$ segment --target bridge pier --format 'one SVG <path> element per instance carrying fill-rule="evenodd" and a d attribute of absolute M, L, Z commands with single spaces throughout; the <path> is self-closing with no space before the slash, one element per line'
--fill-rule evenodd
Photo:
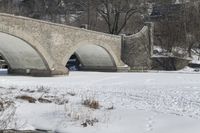
<path fill-rule="evenodd" d="M 31 76 L 36 76 L 41 77 L 42 76 L 46 77 L 51 76 L 51 72 L 48 70 L 43 70 L 29 69 L 8 69 L 8 74 L 14 75 L 18 75 Z"/>
<path fill-rule="evenodd" d="M 63 67 L 63 69 L 59 69 L 58 71 L 58 69 L 54 70 L 47 70 L 31 69 L 8 69 L 8 74 L 15 75 L 20 75 L 29 76 L 44 77 L 48 77 L 56 75 L 67 75 L 69 74 L 69 70 L 67 68 Z"/>
<path fill-rule="evenodd" d="M 123 66 L 118 66 L 117 68 L 117 72 L 129 72 L 130 71 L 130 67 L 127 65 Z"/>
<path fill-rule="evenodd" d="M 52 76 L 55 75 L 68 75 L 69 73 L 68 67 L 67 69 L 65 66 L 61 65 L 57 65 L 53 67 L 52 66 L 51 70 L 49 70 Z"/>

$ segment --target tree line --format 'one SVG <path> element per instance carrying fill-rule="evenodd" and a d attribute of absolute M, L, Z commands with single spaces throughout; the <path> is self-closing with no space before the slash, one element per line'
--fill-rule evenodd
<path fill-rule="evenodd" d="M 66 24 L 79 27 L 83 26 L 83 25 L 89 29 L 108 33 L 117 35 L 123 33 L 127 34 L 131 34 L 140 30 L 143 25 L 144 19 L 144 15 L 146 12 L 146 0 L 0 0 L 0 11 L 2 12 L 14 14 L 33 18 L 38 19 L 59 23 Z"/>

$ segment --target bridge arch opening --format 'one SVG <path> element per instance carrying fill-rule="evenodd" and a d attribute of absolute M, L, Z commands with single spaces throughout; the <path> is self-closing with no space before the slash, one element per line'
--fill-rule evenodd
<path fill-rule="evenodd" d="M 96 71 L 109 72 L 113 72 L 117 71 L 116 63 L 111 55 L 105 48 L 101 47 L 102 46 L 87 44 L 89 45 L 86 45 L 82 46 L 75 50 L 75 51 L 69 59 L 66 65 L 67 68 L 72 71 Z"/>
<path fill-rule="evenodd" d="M 22 75 L 44 76 L 49 76 L 50 74 L 50 70 L 49 72 L 47 64 L 44 59 L 39 52 L 28 43 L 25 41 L 21 39 L 6 33 L 0 32 L 0 54 L 2 58 L 3 61 L 4 59 L 8 67 L 8 72 L 9 74 Z"/>

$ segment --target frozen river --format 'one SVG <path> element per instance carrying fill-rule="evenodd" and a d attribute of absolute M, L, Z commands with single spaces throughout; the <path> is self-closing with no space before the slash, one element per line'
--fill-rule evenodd
<path fill-rule="evenodd" d="M 123 133 L 199 133 L 200 129 L 200 75 L 193 73 L 156 73 L 152 72 L 148 73 L 109 73 L 87 72 L 71 72 L 69 76 L 49 77 L 42 78 L 17 76 L 9 76 L 3 73 L 0 77 L 1 99 L 8 99 L 15 102 L 16 111 L 13 120 L 16 124 L 10 124 L 6 128 L 27 129 L 43 129 L 66 133 L 80 133 L 84 132 L 89 133 Z M 22 95 L 26 95 L 35 98 L 36 100 L 42 97 L 52 101 L 51 103 L 41 103 L 37 101 L 34 103 L 29 103 L 26 101 L 15 98 Z M 100 109 L 90 109 L 82 104 L 85 99 L 92 99 L 98 101 L 100 105 Z M 89 119 L 92 120 L 94 119 L 99 121 L 92 126 L 83 127 L 81 124 Z M 63 101 L 68 101 L 64 104 L 59 104 L 55 101 Z M 113 107 L 112 111 L 107 108 Z M 1 119 L 4 119 L 3 114 Z"/>

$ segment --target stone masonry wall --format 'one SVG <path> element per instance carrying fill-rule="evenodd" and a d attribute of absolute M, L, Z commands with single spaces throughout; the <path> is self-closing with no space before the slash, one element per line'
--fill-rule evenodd
<path fill-rule="evenodd" d="M 144 26 L 141 31 L 135 34 L 128 36 L 124 36 L 122 42 L 123 40 L 122 53 L 122 59 L 124 62 L 125 63 L 130 66 L 131 69 L 136 70 L 150 69 L 151 67 L 151 61 L 150 56 L 151 58 L 151 52 L 153 41 L 151 37 L 152 30 L 151 25 L 147 26 Z"/>

